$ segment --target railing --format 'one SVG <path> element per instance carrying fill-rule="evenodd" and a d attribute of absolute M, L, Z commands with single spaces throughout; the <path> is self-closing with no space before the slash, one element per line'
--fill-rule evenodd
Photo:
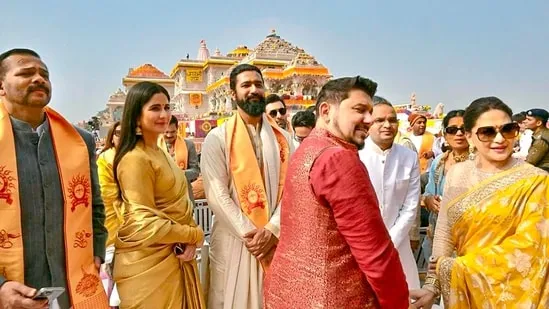
<path fill-rule="evenodd" d="M 211 233 L 211 229 L 213 221 L 213 212 L 209 209 L 208 204 L 206 199 L 201 199 L 199 200 L 195 200 L 194 214 L 194 218 L 196 222 L 203 230 L 208 240 Z"/>
<path fill-rule="evenodd" d="M 208 278 L 206 270 L 208 262 L 209 238 L 214 217 L 212 212 L 208 206 L 207 199 L 195 200 L 194 217 L 196 222 L 204 231 L 206 240 L 202 249 L 199 249 L 197 253 L 198 255 L 197 259 L 201 281 L 204 285 Z M 424 256 L 424 253 L 422 248 L 422 244 L 426 236 L 427 228 L 424 227 L 420 229 L 420 240 L 418 249 L 414 251 L 414 255 L 420 276 L 424 276 L 427 271 L 427 261 Z"/>
<path fill-rule="evenodd" d="M 200 281 L 204 290 L 207 288 L 209 279 L 208 277 L 209 275 L 207 270 L 209 261 L 209 237 L 211 233 L 211 229 L 213 221 L 213 214 L 209 207 L 206 199 L 202 199 L 198 200 L 195 200 L 195 204 L 193 210 L 195 222 L 203 229 L 205 235 L 205 239 L 204 244 L 201 248 L 197 249 L 197 261 Z"/>

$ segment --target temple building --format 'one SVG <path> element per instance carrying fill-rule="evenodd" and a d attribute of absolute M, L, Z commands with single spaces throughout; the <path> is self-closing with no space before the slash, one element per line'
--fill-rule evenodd
<path fill-rule="evenodd" d="M 177 62 L 168 75 L 151 64 L 146 64 L 130 69 L 127 75 L 121 79 L 124 89 L 119 89 L 111 95 L 107 103 L 107 108 L 99 115 L 104 126 L 108 126 L 114 121 L 120 120 L 127 90 L 140 81 L 152 81 L 160 84 L 167 89 L 171 97 L 171 102 L 174 106 L 174 114 L 181 122 L 185 122 L 188 133 L 201 137 L 229 116 L 234 108 L 230 95 L 229 76 L 232 69 L 238 64 L 247 63 L 259 67 L 262 71 L 268 93 L 277 93 L 284 99 L 291 113 L 315 104 L 315 99 L 320 89 L 331 77 L 329 70 L 308 53 L 282 38 L 273 30 L 256 47 L 251 49 L 244 45 L 237 46 L 234 50 L 224 55 L 217 49 L 211 54 L 204 39 L 200 43 L 196 59 L 190 59 L 189 55 Z"/>

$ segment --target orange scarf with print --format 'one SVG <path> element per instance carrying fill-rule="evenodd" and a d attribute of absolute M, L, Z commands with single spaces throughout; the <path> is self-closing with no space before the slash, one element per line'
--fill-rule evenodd
<path fill-rule="evenodd" d="M 185 141 L 183 137 L 177 136 L 175 141 L 175 145 L 173 145 L 171 149 L 168 149 L 167 144 L 164 137 L 160 137 L 158 145 L 161 149 L 165 149 L 169 155 L 173 157 L 175 161 L 179 168 L 186 170 L 188 166 L 188 149 Z"/>
<path fill-rule="evenodd" d="M 270 208 L 277 205 L 269 205 L 261 170 L 255 155 L 254 147 L 251 140 L 245 123 L 238 113 L 237 113 L 228 120 L 226 125 L 227 135 L 227 146 L 230 154 L 229 165 L 234 184 L 237 192 L 240 206 L 242 211 L 257 228 L 262 228 L 269 222 L 270 216 Z M 279 149 L 280 161 L 280 171 L 277 196 L 277 204 L 280 202 L 287 170 L 289 158 L 289 145 L 281 129 L 273 120 L 268 117 L 264 117 L 268 122 L 263 121 L 263 125 L 270 125 L 274 132 Z M 268 265 L 262 262 L 263 268 L 267 269 Z"/>
<path fill-rule="evenodd" d="M 45 109 L 49 124 L 64 197 L 64 223 L 67 282 L 69 296 L 74 309 L 85 309 L 108 308 L 107 298 L 94 263 L 92 219 L 92 198 L 89 159 L 89 153 L 86 143 L 74 127 L 61 116 L 50 108 Z M 2 253 L 0 257 L 0 272 L 6 279 L 24 283 L 24 263 L 19 184 L 14 136 L 9 114 L 5 108 L 4 104 L 0 102 L 0 159 L 0 249 Z"/>

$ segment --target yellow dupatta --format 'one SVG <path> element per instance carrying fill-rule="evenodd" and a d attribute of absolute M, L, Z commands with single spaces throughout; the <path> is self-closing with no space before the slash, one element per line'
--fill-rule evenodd
<path fill-rule="evenodd" d="M 226 125 L 227 139 L 227 148 L 230 152 L 229 165 L 234 184 L 237 192 L 240 206 L 242 211 L 257 228 L 262 228 L 269 222 L 270 214 L 270 207 L 275 207 L 275 205 L 269 205 L 265 186 L 260 168 L 255 156 L 254 148 L 247 129 L 246 125 L 240 115 L 237 113 L 228 120 Z M 267 119 L 267 123 L 263 122 L 263 125 L 271 125 L 279 148 L 280 164 L 280 170 L 277 197 L 277 203 L 279 203 L 281 198 L 289 159 L 289 145 L 281 129 L 273 120 L 268 117 L 264 117 L 263 120 Z M 264 269 L 267 269 L 270 262 L 264 259 L 261 263 Z"/>
<path fill-rule="evenodd" d="M 427 152 L 432 150 L 433 144 L 434 144 L 435 136 L 429 132 L 426 131 L 423 135 L 422 142 L 420 149 L 418 149 L 419 158 L 420 162 L 420 173 L 422 174 L 428 171 L 430 160 L 432 159 L 427 159 L 422 157 L 423 154 Z"/>
<path fill-rule="evenodd" d="M 547 173 L 528 164 L 522 164 L 484 180 L 448 204 L 448 217 L 453 241 L 456 246 L 456 258 L 444 257 L 437 262 L 437 273 L 441 281 L 446 307 L 450 309 L 479 308 L 546 308 L 549 301 L 549 287 L 547 283 L 549 272 L 549 189 L 549 177 Z"/>
<path fill-rule="evenodd" d="M 101 194 L 105 207 L 105 213 L 106 217 L 105 222 L 105 226 L 108 231 L 107 247 L 113 245 L 116 238 L 116 234 L 120 226 L 124 220 L 124 210 L 122 201 L 119 196 L 119 192 L 118 185 L 114 177 L 113 166 L 112 166 L 114 158 L 116 152 L 114 147 L 113 147 L 100 154 L 97 160 L 99 183 L 100 181 Z"/>
<path fill-rule="evenodd" d="M 46 108 L 45 112 L 50 128 L 64 199 L 64 223 L 67 283 L 69 297 L 74 309 L 85 309 L 108 308 L 107 298 L 94 263 L 92 219 L 92 201 L 89 156 L 87 145 L 75 128 L 59 114 L 50 108 Z M 0 268 L 7 279 L 24 283 L 24 261 L 19 192 L 19 182 L 14 137 L 10 117 L 4 105 L 0 101 L 0 161 L 0 246 L 3 250 L 0 260 Z"/>

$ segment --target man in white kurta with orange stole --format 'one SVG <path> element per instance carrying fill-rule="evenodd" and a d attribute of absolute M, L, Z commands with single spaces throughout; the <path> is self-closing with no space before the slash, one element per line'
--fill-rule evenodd
<path fill-rule="evenodd" d="M 268 267 L 275 251 L 279 235 L 280 209 L 279 205 L 290 155 L 293 151 L 293 146 L 288 135 L 264 114 L 264 87 L 262 74 L 256 67 L 246 64 L 235 67 L 230 76 L 230 84 L 238 109 L 228 121 L 208 134 L 202 146 L 201 167 L 208 204 L 215 216 L 212 229 L 209 257 L 210 263 L 210 284 L 208 296 L 208 309 L 227 309 L 238 308 L 257 309 L 262 308 L 262 296 L 264 272 Z"/>

